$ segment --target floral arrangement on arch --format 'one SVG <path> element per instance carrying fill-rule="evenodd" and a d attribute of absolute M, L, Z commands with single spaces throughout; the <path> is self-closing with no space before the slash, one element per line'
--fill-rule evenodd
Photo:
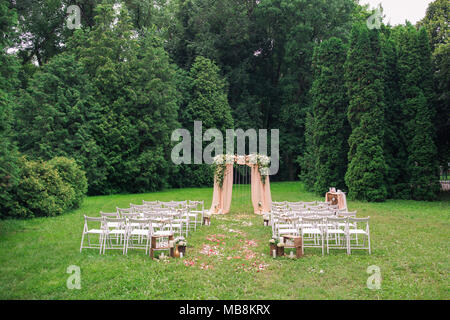
<path fill-rule="evenodd" d="M 258 165 L 258 169 L 261 175 L 261 179 L 264 185 L 266 180 L 266 179 L 269 174 L 269 169 L 271 160 L 269 159 L 271 158 L 266 155 L 253 153 L 249 155 L 249 163 L 252 164 L 256 164 Z"/>
<path fill-rule="evenodd" d="M 222 155 L 218 155 L 213 158 L 213 166 L 216 168 L 214 169 L 216 182 L 217 182 L 220 188 L 222 188 L 223 184 L 226 167 L 227 164 L 233 164 L 235 160 L 235 156 L 231 154 L 220 154 Z"/>
<path fill-rule="evenodd" d="M 223 184 L 226 167 L 227 164 L 234 164 L 235 161 L 245 159 L 245 156 L 237 156 L 230 154 L 223 154 L 217 155 L 213 158 L 213 163 L 216 181 L 221 189 Z M 266 155 L 253 153 L 248 156 L 248 161 L 250 164 L 254 164 L 258 165 L 258 169 L 261 175 L 261 179 L 264 185 L 266 180 L 266 179 L 269 174 L 269 170 L 271 159 Z"/>

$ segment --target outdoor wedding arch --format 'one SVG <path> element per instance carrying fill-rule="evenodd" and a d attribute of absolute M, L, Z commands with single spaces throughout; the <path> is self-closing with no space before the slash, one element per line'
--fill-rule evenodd
<path fill-rule="evenodd" d="M 260 154 L 241 155 L 224 154 L 215 156 L 213 164 L 215 166 L 214 187 L 212 205 L 210 211 L 213 214 L 227 214 L 230 210 L 232 198 L 233 180 L 233 170 L 234 164 L 250 167 L 251 177 L 251 200 L 255 214 L 261 215 L 266 212 L 269 212 L 271 207 L 271 196 L 269 176 L 270 157 Z"/>

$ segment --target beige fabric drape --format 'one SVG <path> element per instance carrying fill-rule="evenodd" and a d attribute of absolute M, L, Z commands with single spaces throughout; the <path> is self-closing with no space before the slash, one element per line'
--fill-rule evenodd
<path fill-rule="evenodd" d="M 264 212 L 269 212 L 271 207 L 271 197 L 269 176 L 266 176 L 265 183 L 262 182 L 260 173 L 257 165 L 251 165 L 251 192 L 252 202 L 255 214 L 261 214 Z"/>
<path fill-rule="evenodd" d="M 251 199 L 255 214 L 262 214 L 265 212 L 269 212 L 271 207 L 271 196 L 269 176 L 267 176 L 264 183 L 262 182 L 260 173 L 257 165 L 248 164 L 251 168 Z M 215 179 L 214 184 L 213 198 L 210 212 L 213 214 L 225 214 L 229 212 L 231 204 L 233 183 L 233 164 L 227 164 L 226 166 L 222 188 L 219 185 Z"/>
<path fill-rule="evenodd" d="M 232 193 L 233 183 L 233 164 L 227 164 L 226 166 L 222 188 L 221 188 L 214 178 L 214 187 L 212 204 L 210 212 L 214 214 L 225 214 L 229 212 L 231 204 Z"/>

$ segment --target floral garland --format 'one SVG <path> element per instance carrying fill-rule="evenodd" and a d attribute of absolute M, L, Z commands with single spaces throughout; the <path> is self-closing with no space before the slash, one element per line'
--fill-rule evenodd
<path fill-rule="evenodd" d="M 222 154 L 214 157 L 213 162 L 214 169 L 216 182 L 218 183 L 220 188 L 222 188 L 223 184 L 226 167 L 227 164 L 233 164 L 236 160 L 241 163 L 244 158 L 245 160 L 245 156 L 237 156 L 230 154 Z M 270 157 L 261 154 L 257 154 L 253 153 L 248 156 L 249 164 L 256 164 L 261 175 L 261 179 L 264 185 L 269 172 L 270 162 L 271 162 Z"/>

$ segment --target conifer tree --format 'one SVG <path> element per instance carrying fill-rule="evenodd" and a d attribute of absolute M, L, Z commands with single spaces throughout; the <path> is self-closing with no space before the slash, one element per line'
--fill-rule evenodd
<path fill-rule="evenodd" d="M 345 88 L 344 65 L 346 58 L 346 48 L 341 39 L 331 38 L 321 43 L 316 49 L 313 61 L 314 79 L 311 91 L 312 105 L 312 116 L 307 119 L 311 122 L 307 124 L 308 134 L 312 135 L 307 147 L 310 159 L 305 159 L 304 166 L 312 166 L 308 174 L 310 187 L 318 194 L 323 194 L 331 187 L 336 187 L 340 189 L 345 189 L 344 177 L 347 167 L 347 159 L 348 147 L 347 142 L 349 131 L 346 111 L 348 102 Z"/>
<path fill-rule="evenodd" d="M 417 200 L 435 200 L 439 191 L 437 152 L 434 140 L 435 129 L 432 122 L 433 114 L 430 100 L 432 96 L 431 82 L 427 75 L 422 74 L 431 67 L 428 63 L 430 56 L 430 50 L 424 42 L 427 37 L 425 33 L 419 32 L 409 24 L 402 31 L 399 36 L 399 62 L 400 90 L 402 94 L 402 111 L 404 122 L 403 132 L 408 156 L 406 165 L 411 198 Z"/>
<path fill-rule="evenodd" d="M 19 168 L 18 163 L 18 154 L 17 149 L 12 140 L 13 114 L 16 99 L 15 94 L 19 82 L 17 77 L 18 69 L 18 63 L 16 58 L 6 53 L 4 49 L 11 44 L 9 37 L 13 27 L 17 23 L 17 18 L 14 12 L 10 10 L 6 1 L 1 1 L 0 4 L 0 217 L 8 215 L 12 201 L 11 190 L 17 184 Z"/>
<path fill-rule="evenodd" d="M 384 149 L 387 168 L 386 177 L 387 193 L 389 198 L 398 198 L 409 199 L 409 188 L 407 182 L 406 164 L 407 156 L 404 140 L 400 129 L 403 125 L 399 87 L 399 77 L 397 67 L 398 54 L 395 41 L 389 30 L 385 29 L 382 39 L 384 63 L 385 68 L 384 75 L 384 81 L 385 87 L 384 91 L 385 103 Z"/>
<path fill-rule="evenodd" d="M 383 80 L 383 60 L 378 29 L 368 30 L 366 26 L 356 25 L 352 28 L 350 47 L 346 63 L 346 79 L 349 99 L 348 118 L 352 131 L 349 140 L 348 169 L 345 176 L 345 180 L 349 190 L 349 197 L 356 199 L 361 199 L 369 201 L 385 201 L 387 194 L 385 180 L 386 165 L 383 150 L 384 99 L 383 94 L 384 87 Z"/>
<path fill-rule="evenodd" d="M 74 157 L 87 173 L 90 194 L 105 194 L 117 192 L 141 192 L 158 190 L 166 186 L 170 169 L 171 133 L 178 125 L 177 93 L 174 80 L 174 70 L 155 29 L 143 30 L 138 38 L 134 34 L 127 10 L 123 5 L 118 14 L 110 3 L 96 6 L 96 24 L 92 30 L 77 30 L 69 41 L 67 52 L 56 56 L 35 75 L 20 110 L 17 114 L 21 128 L 19 138 L 23 150 L 32 155 L 48 159 L 58 156 Z"/>
<path fill-rule="evenodd" d="M 225 138 L 225 129 L 233 129 L 234 123 L 231 113 L 231 109 L 228 103 L 226 81 L 221 78 L 219 69 L 214 62 L 201 56 L 197 56 L 190 70 L 189 74 L 184 77 L 184 81 L 189 99 L 185 108 L 180 109 L 180 121 L 183 126 L 191 132 L 191 136 L 194 137 L 194 121 L 201 121 L 203 132 L 208 129 L 215 128 L 221 131 Z M 208 165 L 191 164 L 180 166 L 180 179 L 184 181 L 183 185 L 192 186 L 207 186 L 213 184 L 213 173 L 212 168 Z"/>

